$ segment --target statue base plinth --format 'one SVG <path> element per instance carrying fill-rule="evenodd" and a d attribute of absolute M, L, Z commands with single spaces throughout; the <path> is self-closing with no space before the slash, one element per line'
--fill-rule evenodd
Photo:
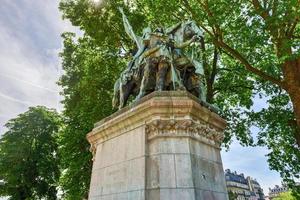
<path fill-rule="evenodd" d="M 89 200 L 115 199 L 138 200 L 183 200 L 228 200 L 227 193 L 219 146 L 223 138 L 223 131 L 227 123 L 216 114 L 201 106 L 193 96 L 185 92 L 154 92 L 143 98 L 135 105 L 125 108 L 97 123 L 94 128 L 87 136 L 94 158 L 89 195 Z"/>

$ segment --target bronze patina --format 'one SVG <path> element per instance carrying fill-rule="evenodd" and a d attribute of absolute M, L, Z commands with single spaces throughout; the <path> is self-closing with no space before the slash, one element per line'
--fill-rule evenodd
<path fill-rule="evenodd" d="M 186 90 L 200 99 L 203 104 L 215 111 L 217 109 L 206 102 L 205 95 L 205 90 L 204 71 L 201 61 L 194 58 L 194 50 L 199 51 L 199 43 L 204 37 L 202 30 L 198 27 L 194 21 L 186 21 L 180 22 L 171 27 L 166 28 L 158 27 L 153 31 L 148 27 L 143 30 L 142 37 L 135 34 L 126 16 L 121 8 L 119 8 L 122 15 L 125 30 L 129 37 L 135 42 L 137 49 L 131 60 L 116 82 L 114 88 L 113 106 L 120 109 L 125 106 L 128 99 L 131 95 L 137 100 L 146 95 L 154 91 L 177 90 Z M 195 48 L 190 48 L 192 46 Z"/>

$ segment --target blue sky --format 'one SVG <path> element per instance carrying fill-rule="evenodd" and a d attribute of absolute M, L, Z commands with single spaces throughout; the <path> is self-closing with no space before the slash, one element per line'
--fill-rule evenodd
<path fill-rule="evenodd" d="M 59 88 L 55 83 L 62 72 L 58 53 L 62 47 L 62 42 L 59 34 L 65 31 L 70 31 L 79 33 L 78 29 L 72 27 L 70 23 L 61 19 L 61 15 L 58 10 L 58 0 L 2 0 L 0 6 L 0 92 L 0 135 L 5 132 L 4 124 L 10 119 L 27 110 L 29 106 L 43 105 L 61 110 Z M 248 148 L 242 147 L 235 141 L 231 146 L 229 152 L 222 151 L 224 169 L 229 168 L 238 172 L 256 178 L 263 188 L 266 195 L 268 191 L 267 188 L 279 184 L 281 180 L 278 173 L 269 170 L 265 155 L 269 152 L 264 148 L 259 147 L 253 148 Z M 258 109 L 265 105 L 262 100 L 257 100 L 254 106 Z"/>

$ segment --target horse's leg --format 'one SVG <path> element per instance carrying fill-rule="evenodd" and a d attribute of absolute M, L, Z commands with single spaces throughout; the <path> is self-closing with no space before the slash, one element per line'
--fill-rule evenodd
<path fill-rule="evenodd" d="M 193 72 L 189 72 L 189 74 L 187 84 L 188 91 L 203 101 L 207 100 L 206 99 L 205 94 L 205 87 L 199 76 Z"/>
<path fill-rule="evenodd" d="M 200 78 L 199 83 L 200 81 L 199 86 L 199 97 L 202 101 L 206 101 L 206 88 L 204 84 L 201 80 Z"/>
<path fill-rule="evenodd" d="M 178 90 L 186 90 L 185 86 L 184 85 L 183 80 L 180 75 L 180 71 L 179 70 L 175 68 L 175 70 L 177 78 L 177 82 L 176 82 L 178 85 Z"/>
<path fill-rule="evenodd" d="M 157 77 L 156 90 L 158 91 L 162 91 L 166 88 L 165 87 L 166 76 L 170 66 L 169 65 L 169 64 L 166 59 L 163 59 L 159 62 L 158 67 L 158 72 Z"/>
<path fill-rule="evenodd" d="M 119 103 L 120 103 L 120 79 L 119 79 L 115 82 L 114 89 L 114 93 L 112 101 L 112 106 L 113 108 L 117 108 Z"/>
<path fill-rule="evenodd" d="M 150 58 L 149 60 L 148 58 L 144 69 L 143 77 L 142 79 L 140 88 L 139 93 L 136 99 L 140 99 L 141 97 L 145 96 L 147 92 L 155 90 L 155 85 L 156 81 L 155 79 L 157 63 L 157 59 L 153 58 Z"/>
<path fill-rule="evenodd" d="M 143 77 L 142 78 L 140 87 L 139 92 L 139 93 L 136 98 L 136 100 L 140 99 L 141 98 L 145 95 L 145 88 L 147 76 L 147 71 L 150 69 L 148 69 L 149 67 L 147 63 L 144 69 Z"/>
<path fill-rule="evenodd" d="M 124 102 L 124 95 L 123 86 L 121 82 L 120 81 L 119 92 L 119 98 L 120 96 L 119 100 L 120 98 L 119 103 L 119 110 L 124 107 L 125 103 Z"/>
<path fill-rule="evenodd" d="M 121 88 L 122 94 L 122 101 L 121 101 L 119 109 L 123 108 L 123 106 L 124 108 L 126 104 L 129 97 L 133 92 L 133 87 L 134 89 L 135 84 L 133 80 L 131 80 L 131 81 L 121 87 L 122 89 Z"/>
<path fill-rule="evenodd" d="M 186 67 L 186 63 L 180 63 L 180 65 L 178 65 L 178 63 L 175 59 L 173 66 L 173 70 L 172 75 L 175 77 L 172 77 L 172 81 L 175 81 L 175 83 L 172 84 L 175 85 L 176 88 L 172 88 L 175 90 L 186 90 L 186 83 L 185 85 L 187 74 Z"/>
<path fill-rule="evenodd" d="M 125 106 L 129 97 L 132 93 L 133 92 L 133 88 L 134 84 L 132 79 L 126 86 L 126 89 L 125 87 L 123 95 L 124 97 L 124 106 Z"/>

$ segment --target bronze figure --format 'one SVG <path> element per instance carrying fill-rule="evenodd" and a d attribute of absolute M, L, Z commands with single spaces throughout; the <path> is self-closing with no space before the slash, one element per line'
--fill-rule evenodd
<path fill-rule="evenodd" d="M 118 80 L 116 81 L 114 89 L 113 106 L 120 109 L 125 106 L 128 99 L 132 94 L 136 99 L 138 99 L 154 91 L 173 90 L 186 90 L 200 99 L 203 103 L 205 105 L 209 107 L 205 100 L 204 71 L 201 62 L 194 59 L 193 50 L 191 52 L 188 47 L 198 42 L 201 37 L 203 40 L 203 33 L 194 21 L 188 21 L 180 22 L 173 26 L 165 29 L 161 27 L 152 32 L 149 27 L 145 28 L 142 36 L 136 36 L 126 16 L 120 7 L 120 11 L 122 15 L 125 30 L 129 37 L 136 43 L 137 51 L 125 70 L 121 74 Z M 213 105 L 211 108 L 215 108 Z"/>

